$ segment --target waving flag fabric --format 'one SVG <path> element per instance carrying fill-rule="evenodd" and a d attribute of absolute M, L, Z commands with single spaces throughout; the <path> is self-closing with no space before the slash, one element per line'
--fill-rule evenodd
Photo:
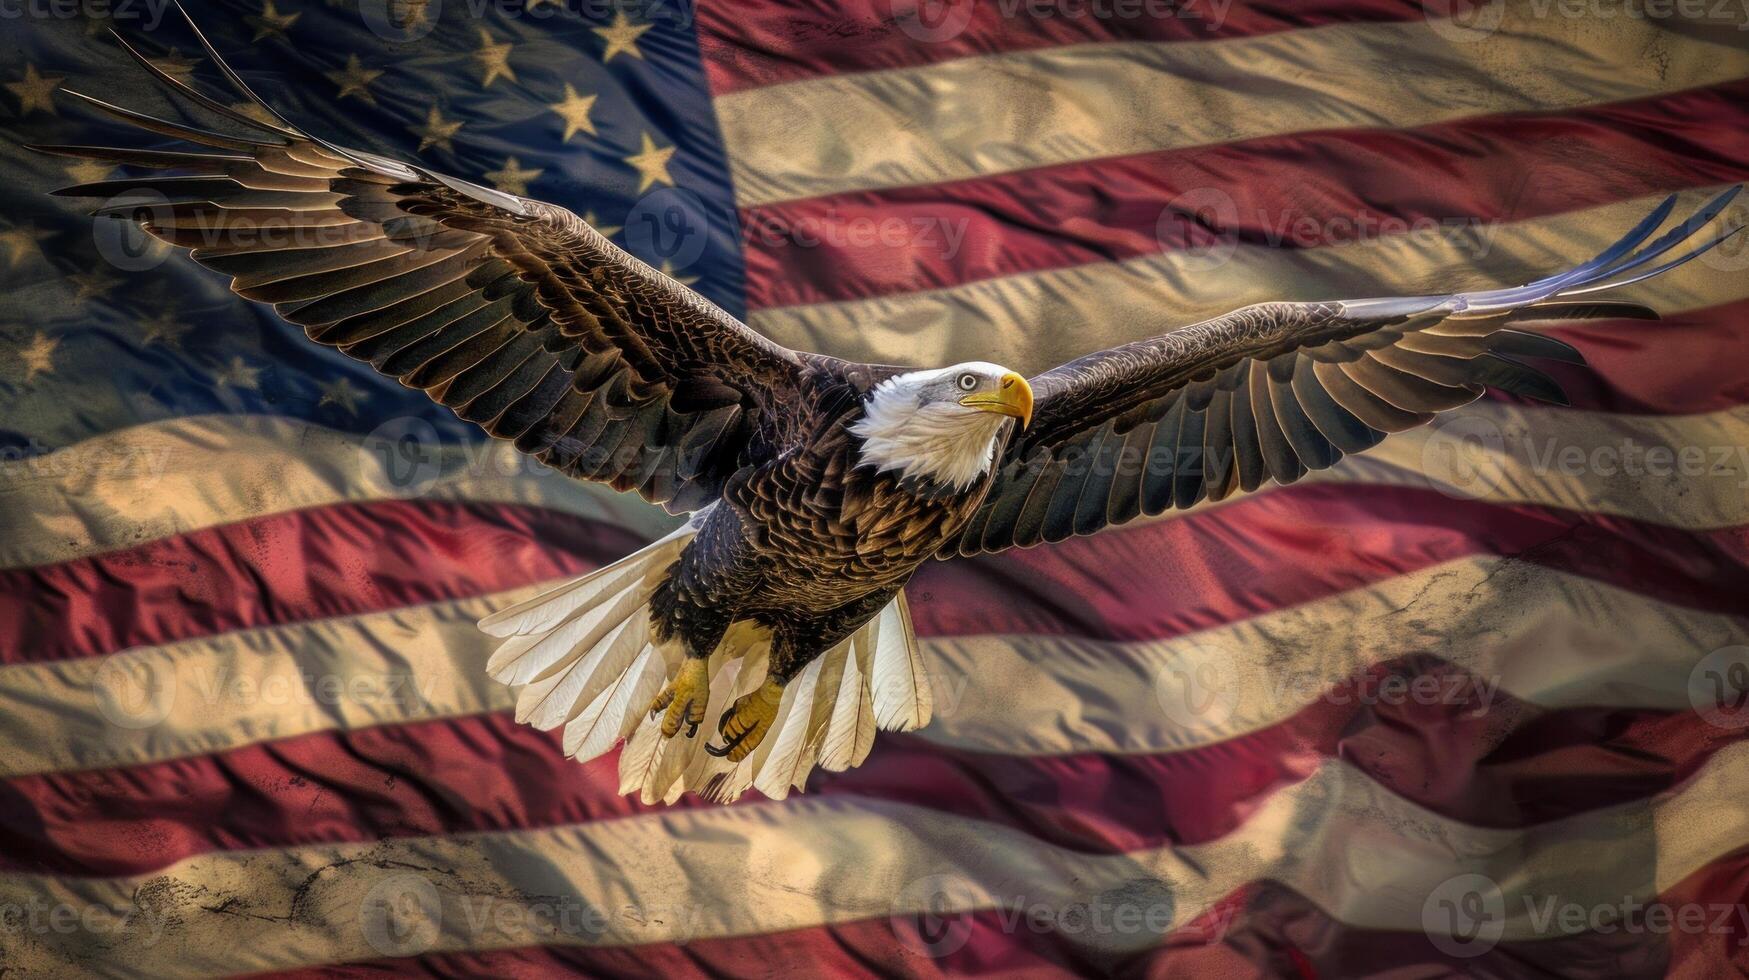
<path fill-rule="evenodd" d="M 0 615 L 0 968 L 19 975 L 207 976 L 328 970 L 484 975 L 1720 976 L 1749 963 L 1749 252 L 1735 242 L 1631 293 L 1667 319 L 1554 327 L 1594 364 L 1562 371 L 1570 408 L 1491 398 L 1305 482 L 1014 555 L 926 568 L 907 590 L 935 690 L 936 722 L 784 801 L 650 808 L 617 795 L 616 758 L 566 762 L 553 735 L 514 725 L 474 620 L 553 581 L 615 559 L 672 525 L 655 507 L 558 477 L 226 291 L 221 280 L 45 193 L 110 171 L 25 150 L 26 143 L 108 143 L 111 125 L 58 92 L 70 89 L 180 118 L 102 31 L 114 26 L 169 72 L 217 89 L 215 68 L 164 2 L 7 4 L 0 98 Z M 783 344 L 879 362 L 997 361 L 1028 371 L 1256 301 L 1416 293 L 1517 283 L 1592 255 L 1669 192 L 1695 199 L 1749 177 L 1749 15 L 1734 4 L 968 0 L 204 0 L 190 10 L 254 88 L 312 133 L 560 204 Z"/>

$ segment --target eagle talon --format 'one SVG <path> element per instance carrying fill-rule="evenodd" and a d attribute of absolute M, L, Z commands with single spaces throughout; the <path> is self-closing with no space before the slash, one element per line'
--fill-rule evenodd
<path fill-rule="evenodd" d="M 678 733 L 683 723 L 688 726 L 687 737 L 693 737 L 704 719 L 704 713 L 709 697 L 709 676 L 706 658 L 688 657 L 674 676 L 652 702 L 650 712 L 651 719 L 665 710 L 661 731 L 663 738 L 670 738 Z"/>
<path fill-rule="evenodd" d="M 718 746 L 709 744 L 705 745 L 705 751 L 713 757 L 723 758 L 738 747 L 742 741 L 746 739 L 751 732 L 747 732 L 734 739 L 730 740 L 723 746 Z"/>
<path fill-rule="evenodd" d="M 720 718 L 718 728 L 726 743 L 720 747 L 707 745 L 705 750 L 715 757 L 739 761 L 753 752 L 765 738 L 774 719 L 783 694 L 783 686 L 776 678 L 767 678 L 759 689 L 741 698 Z"/>

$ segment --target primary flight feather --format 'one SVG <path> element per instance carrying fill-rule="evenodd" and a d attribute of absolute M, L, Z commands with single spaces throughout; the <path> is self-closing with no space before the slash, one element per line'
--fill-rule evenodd
<path fill-rule="evenodd" d="M 198 92 L 127 50 L 175 94 L 224 119 L 231 132 L 208 131 L 77 96 L 138 128 L 194 145 L 187 151 L 52 145 L 39 150 L 165 172 L 80 185 L 57 193 L 116 199 L 96 213 L 137 222 L 328 345 L 366 362 L 563 473 L 629 491 L 690 517 L 678 531 L 621 561 L 480 621 L 482 630 L 506 640 L 485 669 L 518 689 L 517 720 L 564 731 L 564 751 L 587 760 L 623 742 L 620 791 L 670 803 L 689 790 L 724 801 L 752 788 L 781 799 L 817 766 L 844 770 L 867 757 L 877 728 L 909 730 L 929 722 L 932 695 L 901 590 L 923 562 L 1050 542 L 1274 482 L 1287 484 L 1496 388 L 1544 401 L 1563 401 L 1561 389 L 1529 360 L 1581 361 L 1570 345 L 1511 326 L 1518 321 L 1656 315 L 1644 307 L 1581 298 L 1665 272 L 1714 246 L 1739 228 L 1691 244 L 1737 192 L 1732 188 L 1654 239 L 1675 208 L 1672 198 L 1594 260 L 1524 287 L 1421 297 L 1255 305 L 1154 338 L 1083 356 L 1032 379 L 983 361 L 930 369 L 864 364 L 784 348 L 617 247 L 569 211 L 312 138 L 260 101 L 202 37 L 201 42 L 237 91 L 275 121 L 266 123 Z"/>

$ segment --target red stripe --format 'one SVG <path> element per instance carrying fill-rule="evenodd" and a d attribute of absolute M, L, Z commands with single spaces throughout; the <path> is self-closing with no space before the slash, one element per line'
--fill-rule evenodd
<path fill-rule="evenodd" d="M 1042 548 L 924 566 L 906 591 L 921 635 L 1033 634 L 1141 641 L 1182 635 L 1340 593 L 1477 553 L 1503 555 L 1598 579 L 1662 601 L 1709 610 L 1735 612 L 1749 580 L 1749 527 L 1691 532 L 1623 518 L 1453 499 L 1425 489 L 1313 485 L 1284 488 L 1194 516 L 1123 529 Z M 0 654 L 8 663 L 45 662 L 206 636 L 223 631 L 380 610 L 507 589 L 581 571 L 624 555 L 640 543 L 622 529 L 548 511 L 513 505 L 376 502 L 303 510 L 167 539 L 122 552 L 0 574 Z"/>
<path fill-rule="evenodd" d="M 1102 854 L 1207 842 L 1234 832 L 1276 792 L 1295 785 L 1333 757 L 1343 758 L 1386 788 L 1434 812 L 1477 825 L 1520 828 L 1670 790 L 1739 735 L 1691 714 L 1611 708 L 1541 709 L 1495 691 L 1490 699 L 1460 671 L 1432 658 L 1411 657 L 1372 669 L 1325 694 L 1279 725 L 1222 744 L 1160 755 L 1031 757 L 950 750 L 912 736 L 882 735 L 865 766 L 843 773 L 815 773 L 809 794 L 879 799 L 1005 826 L 1059 847 Z M 209 851 L 547 827 L 636 815 L 653 809 L 618 795 L 615 755 L 579 765 L 560 756 L 557 735 L 516 725 L 506 713 L 299 736 L 186 759 L 113 769 L 17 777 L 0 784 L 0 869 L 78 875 L 140 874 Z M 1392 694 L 1382 679 L 1450 678 L 1420 698 Z M 709 806 L 689 797 L 680 807 Z"/>
<path fill-rule="evenodd" d="M 472 953 L 447 953 L 372 962 L 342 969 L 275 974 L 286 977 L 344 976 L 547 977 L 571 970 L 589 975 L 689 977 L 762 976 L 806 963 L 809 974 L 822 976 L 1005 977 L 1119 976 L 1157 978 L 1303 978 L 1381 976 L 1554 977 L 1642 980 L 1739 976 L 1749 972 L 1749 929 L 1740 910 L 1749 904 L 1749 855 L 1735 854 L 1714 861 L 1658 895 L 1659 914 L 1630 909 L 1622 923 L 1603 930 L 1504 941 L 1472 957 L 1443 953 L 1424 933 L 1370 929 L 1343 923 L 1304 896 L 1270 881 L 1246 887 L 1145 953 L 1125 957 L 1096 953 L 1084 945 L 1089 909 L 1045 909 L 1030 917 L 995 911 L 922 919 L 903 914 L 769 934 L 609 948 L 550 946 Z M 1100 897 L 1106 929 L 1144 923 L 1173 912 L 1171 889 L 1140 872 L 1133 888 Z M 1690 907 L 1699 907 L 1698 928 L 1680 926 Z"/>
<path fill-rule="evenodd" d="M 1161 214 L 1183 194 L 1206 214 L 1203 223 L 1239 242 L 1294 248 L 1373 238 L 1392 229 L 1481 225 L 1546 216 L 1667 191 L 1749 178 L 1749 80 L 1649 99 L 1554 114 L 1483 117 L 1410 130 L 1367 129 L 1301 133 L 1220 145 L 1090 161 L 955 182 L 839 195 L 751 208 L 743 214 L 750 309 L 847 300 L 956 286 L 989 278 L 1143 256 L 1212 240 L 1202 224 Z"/>
<path fill-rule="evenodd" d="M 1742 591 L 1749 581 L 1749 528 L 1689 532 L 1621 518 L 1453 499 L 1428 490 L 1317 484 L 1289 487 L 1188 517 L 1066 541 L 1050 547 L 927 565 L 906 589 L 920 635 L 1035 634 L 1142 640 L 1184 635 L 1359 588 L 1478 553 L 1511 556 L 1536 565 L 1587 576 L 1664 602 L 1722 612 L 1740 612 Z"/>
<path fill-rule="evenodd" d="M 170 537 L 121 551 L 41 567 L 0 571 L 0 663 L 38 662 L 94 655 L 248 628 L 354 614 L 491 593 L 588 569 L 602 556 L 618 557 L 644 543 L 623 529 L 532 507 L 427 501 L 378 501 L 293 511 Z"/>
<path fill-rule="evenodd" d="M 1575 408 L 1630 414 L 1694 414 L 1724 411 L 1749 405 L 1749 300 L 1725 305 L 1676 315 L 1655 323 L 1640 321 L 1587 321 L 1564 324 L 1547 330 L 1581 349 L 1588 366 L 1540 363 L 1561 385 Z"/>
<path fill-rule="evenodd" d="M 1679 915 L 1685 906 L 1707 906 L 1714 914 L 1705 916 L 1703 929 L 1675 928 L 1668 932 L 1666 941 L 1670 952 L 1667 965 L 1667 976 L 1694 979 L 1749 975 L 1749 853 L 1740 852 L 1731 858 L 1717 861 L 1687 877 L 1663 896 L 1665 903 Z"/>
<path fill-rule="evenodd" d="M 1175 934 L 1164 947 L 1131 965 L 1136 976 L 1162 977 L 1255 975 L 1340 977 L 1373 975 L 1414 976 L 1632 978 L 1743 976 L 1749 969 L 1749 854 L 1738 853 L 1715 860 L 1663 892 L 1655 901 L 1663 910 L 1649 914 L 1647 901 L 1625 906 L 1624 900 L 1644 886 L 1639 882 L 1623 882 L 1622 893 L 1608 896 L 1605 908 L 1582 907 L 1580 913 L 1611 924 L 1604 930 L 1562 934 L 1556 921 L 1537 939 L 1505 941 L 1475 955 L 1457 957 L 1441 951 L 1422 933 L 1364 929 L 1337 921 L 1312 901 L 1276 883 L 1260 883 L 1237 897 L 1228 923 Z M 1546 911 L 1557 896 L 1530 895 L 1537 910 Z M 1522 897 L 1505 911 L 1523 922 Z"/>
<path fill-rule="evenodd" d="M 919 0 L 717 0 L 698 5 L 697 26 L 701 51 L 713 95 L 820 76 L 925 65 L 962 57 L 1076 44 L 1135 41 L 1200 41 L 1252 36 L 1331 24 L 1415 21 L 1450 6 L 1390 0 L 1310 0 L 1237 4 L 1214 0 L 953 0 L 923 4 L 924 14 L 918 17 Z"/>

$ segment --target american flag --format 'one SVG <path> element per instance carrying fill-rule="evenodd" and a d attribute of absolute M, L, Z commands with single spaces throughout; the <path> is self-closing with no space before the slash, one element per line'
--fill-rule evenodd
<path fill-rule="evenodd" d="M 0 970 L 9 975 L 199 976 L 288 971 L 486 975 L 1720 976 L 1749 968 L 1749 274 L 1738 243 L 1627 293 L 1667 319 L 1556 327 L 1594 366 L 1562 370 L 1571 408 L 1492 397 L 1306 481 L 1034 550 L 925 568 L 907 590 L 929 663 L 937 719 L 785 800 L 650 807 L 617 795 L 616 757 L 570 763 L 552 734 L 514 725 L 474 620 L 545 583 L 613 560 L 671 526 L 655 507 L 543 472 L 441 409 L 226 292 L 224 280 L 44 192 L 112 171 L 26 152 L 23 143 L 113 143 L 117 130 L 60 89 L 177 115 L 102 30 L 113 26 L 168 72 L 221 92 L 215 68 L 163 0 L 3 0 L 0 121 L 0 740 Z M 1749 16 L 1737 2 L 1299 0 L 201 0 L 190 12 L 255 89 L 314 134 L 562 205 L 785 345 L 880 362 L 998 361 L 1028 372 L 1256 301 L 1438 292 L 1518 283 L 1592 255 L 1669 192 L 1699 196 L 1749 177 Z"/>

